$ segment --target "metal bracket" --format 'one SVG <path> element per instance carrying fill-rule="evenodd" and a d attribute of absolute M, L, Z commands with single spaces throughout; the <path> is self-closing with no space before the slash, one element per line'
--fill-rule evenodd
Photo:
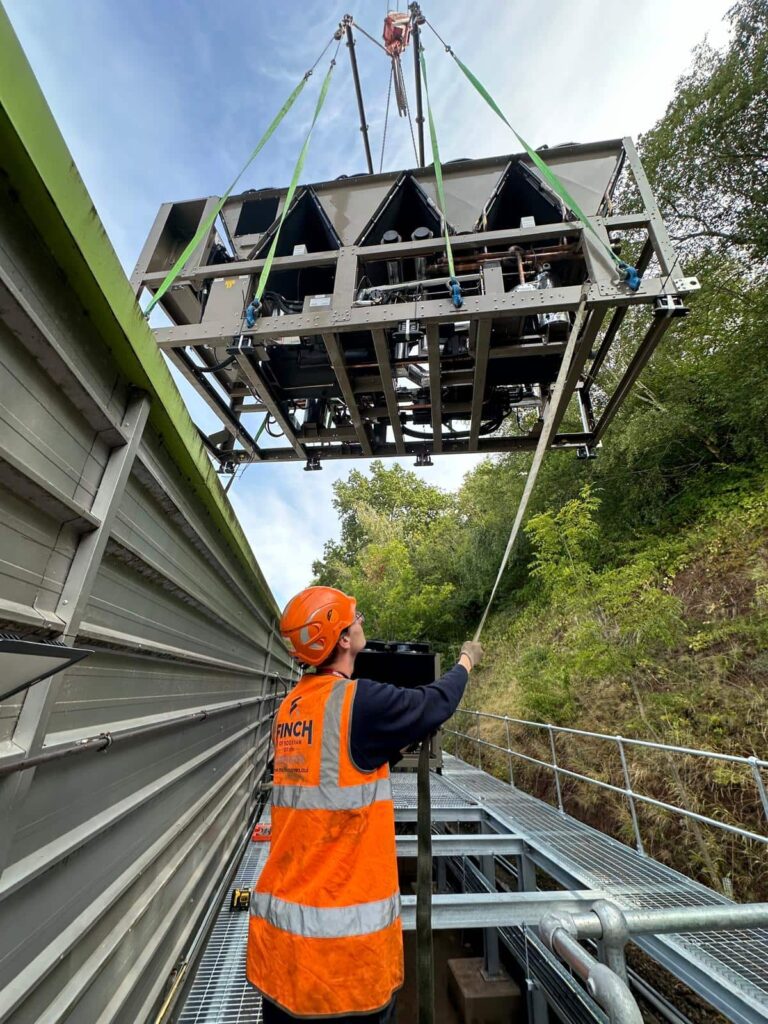
<path fill-rule="evenodd" d="M 685 278 L 675 278 L 673 281 L 675 287 L 678 292 L 687 292 L 700 290 L 701 285 L 697 277 L 687 277 Z"/>
<path fill-rule="evenodd" d="M 664 294 L 655 299 L 653 312 L 655 317 L 664 318 L 680 317 L 688 315 L 689 309 L 683 303 L 679 296 Z"/>

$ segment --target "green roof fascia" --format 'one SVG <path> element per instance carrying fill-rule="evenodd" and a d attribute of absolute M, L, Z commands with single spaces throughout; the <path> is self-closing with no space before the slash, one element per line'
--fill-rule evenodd
<path fill-rule="evenodd" d="M 256 583 L 272 612 L 279 616 L 279 608 L 260 569 L 248 541 L 227 498 L 135 296 L 2 5 L 0 3 L 0 151 L 4 171 L 25 212 L 66 276 L 114 359 L 116 365 L 129 382 L 148 393 L 152 401 L 149 420 L 188 483 L 209 514 L 214 525 Z"/>

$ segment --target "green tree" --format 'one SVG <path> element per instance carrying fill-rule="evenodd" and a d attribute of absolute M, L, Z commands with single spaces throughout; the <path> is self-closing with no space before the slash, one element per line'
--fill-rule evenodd
<path fill-rule="evenodd" d="M 397 464 L 387 466 L 380 460 L 374 460 L 369 466 L 370 476 L 357 470 L 352 470 L 346 480 L 335 481 L 333 503 L 340 520 L 340 541 L 329 541 L 325 546 L 323 558 L 314 563 L 313 571 L 318 581 L 328 584 L 330 565 L 353 564 L 369 540 L 362 510 L 373 509 L 394 526 L 401 525 L 407 542 L 414 542 L 437 520 L 446 516 L 455 506 L 454 496 L 424 482 L 419 476 Z"/>
<path fill-rule="evenodd" d="M 730 45 L 722 53 L 704 42 L 695 51 L 692 69 L 680 79 L 664 117 L 639 140 L 643 162 L 672 235 L 690 253 L 708 249 L 731 253 L 738 248 L 763 265 L 768 257 L 768 0 L 740 0 L 727 14 L 732 30 Z"/>

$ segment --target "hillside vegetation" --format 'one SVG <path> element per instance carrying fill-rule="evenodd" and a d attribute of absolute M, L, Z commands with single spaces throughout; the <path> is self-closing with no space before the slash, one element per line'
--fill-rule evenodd
<path fill-rule="evenodd" d="M 466 695 L 466 706 L 524 719 L 761 757 L 768 752 L 768 336 L 768 1 L 746 0 L 730 10 L 731 42 L 722 53 L 700 45 L 663 118 L 640 141 L 641 155 L 687 273 L 699 276 L 703 290 L 690 297 L 690 315 L 672 327 L 611 427 L 597 460 L 584 463 L 568 453 L 550 453 L 541 472 L 524 534 L 515 550 L 484 635 L 488 658 Z M 342 531 L 315 566 L 316 580 L 354 593 L 367 617 L 369 636 L 430 640 L 449 656 L 474 630 L 493 584 L 530 463 L 528 455 L 510 455 L 485 461 L 450 495 L 430 485 L 428 476 L 374 461 L 368 475 L 355 471 L 334 490 Z M 766 897 L 768 868 L 756 869 L 744 842 L 676 823 L 663 811 L 647 807 L 639 812 L 647 847 L 718 889 Z M 633 755 L 632 768 L 648 794 L 760 829 L 757 789 L 747 773 L 685 761 L 681 770 L 643 753 Z M 565 807 L 632 841 L 628 807 L 576 782 L 564 782 Z M 580 742 L 562 742 L 559 754 L 568 767 L 620 783 L 614 758 Z M 634 351 L 649 314 L 628 315 L 617 355 L 599 377 L 608 393 Z M 514 729 L 515 744 L 531 756 L 549 755 L 549 739 L 533 730 Z M 529 770 L 518 777 L 539 794 L 553 799 L 550 775 Z M 505 775 L 506 759 L 485 756 L 485 766 Z M 500 725 L 487 722 L 481 735 L 501 741 Z"/>

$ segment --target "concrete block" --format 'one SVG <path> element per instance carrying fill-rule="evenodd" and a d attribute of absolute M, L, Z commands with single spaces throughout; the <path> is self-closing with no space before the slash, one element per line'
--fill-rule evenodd
<path fill-rule="evenodd" d="M 505 973 L 499 978 L 487 979 L 482 975 L 483 959 L 479 957 L 448 960 L 449 978 L 449 993 L 451 1000 L 459 1009 L 463 1024 L 507 1024 L 518 1019 L 523 1020 L 525 1012 L 524 1002 L 518 985 Z"/>

